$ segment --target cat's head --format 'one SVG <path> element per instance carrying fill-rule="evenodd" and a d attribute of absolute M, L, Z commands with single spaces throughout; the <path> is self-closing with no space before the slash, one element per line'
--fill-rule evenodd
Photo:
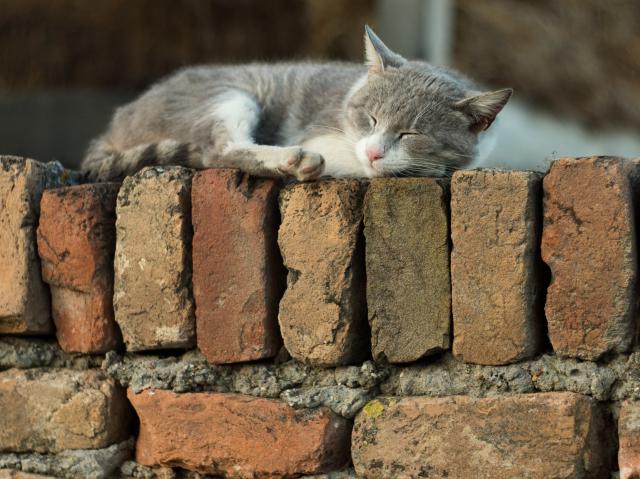
<path fill-rule="evenodd" d="M 368 73 L 347 95 L 345 132 L 355 144 L 356 154 L 370 176 L 448 176 L 454 171 L 469 165 L 475 159 L 480 134 L 489 128 L 512 94 L 511 88 L 489 92 L 481 92 L 467 79 L 456 73 L 419 61 L 408 61 L 388 48 L 370 28 L 365 27 L 365 45 Z"/>

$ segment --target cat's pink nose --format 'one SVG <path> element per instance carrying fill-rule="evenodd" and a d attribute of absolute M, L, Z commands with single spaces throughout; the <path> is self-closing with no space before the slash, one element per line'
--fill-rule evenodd
<path fill-rule="evenodd" d="M 380 149 L 380 148 L 369 146 L 366 147 L 366 152 L 369 162 L 372 163 L 382 158 L 383 158 L 384 154 L 383 150 Z"/>

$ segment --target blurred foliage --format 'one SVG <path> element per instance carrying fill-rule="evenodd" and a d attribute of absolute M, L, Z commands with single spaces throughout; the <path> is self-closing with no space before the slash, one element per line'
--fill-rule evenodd
<path fill-rule="evenodd" d="M 0 90 L 28 90 L 46 87 L 94 87 L 139 88 L 180 66 L 212 62 L 233 62 L 300 58 L 308 56 L 359 60 L 362 56 L 362 35 L 364 23 L 371 20 L 372 0 L 207 0 L 1 0 L 0 14 Z"/>
<path fill-rule="evenodd" d="M 617 126 L 640 127 L 640 15 L 640 0 L 456 0 L 455 66 L 473 77 L 492 85 L 514 87 L 518 96 L 527 98 L 534 104 L 562 115 L 574 118 L 594 127 Z"/>

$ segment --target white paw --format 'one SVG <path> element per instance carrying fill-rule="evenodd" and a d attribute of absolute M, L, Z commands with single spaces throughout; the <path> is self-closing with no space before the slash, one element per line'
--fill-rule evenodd
<path fill-rule="evenodd" d="M 278 168 L 282 172 L 287 175 L 295 177 L 298 181 L 306 181 L 318 178 L 324 172 L 324 158 L 319 154 L 315 153 L 296 147 L 287 152 L 282 163 Z"/>

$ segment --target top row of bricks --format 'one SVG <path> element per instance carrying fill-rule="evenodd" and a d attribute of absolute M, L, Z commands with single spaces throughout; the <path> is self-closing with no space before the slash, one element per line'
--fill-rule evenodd
<path fill-rule="evenodd" d="M 97 184 L 48 189 L 65 183 L 65 174 L 31 160 L 0 156 L 0 333 L 51 334 L 50 308 L 59 342 L 66 351 L 97 353 L 120 347 L 123 338 L 128 351 L 198 347 L 213 364 L 247 361 L 275 356 L 283 343 L 293 357 L 309 363 L 326 366 L 359 362 L 373 355 L 376 360 L 404 363 L 450 348 L 463 361 L 484 364 L 506 364 L 534 356 L 546 347 L 545 329 L 556 354 L 592 360 L 632 348 L 636 331 L 637 265 L 634 208 L 637 162 L 613 158 L 562 159 L 555 162 L 546 177 L 533 172 L 459 171 L 450 180 L 424 178 L 321 181 L 280 187 L 276 181 L 250 178 L 234 170 L 208 170 L 196 173 L 179 167 L 146 169 L 118 184 Z M 43 280 L 51 286 L 51 303 Z"/>

